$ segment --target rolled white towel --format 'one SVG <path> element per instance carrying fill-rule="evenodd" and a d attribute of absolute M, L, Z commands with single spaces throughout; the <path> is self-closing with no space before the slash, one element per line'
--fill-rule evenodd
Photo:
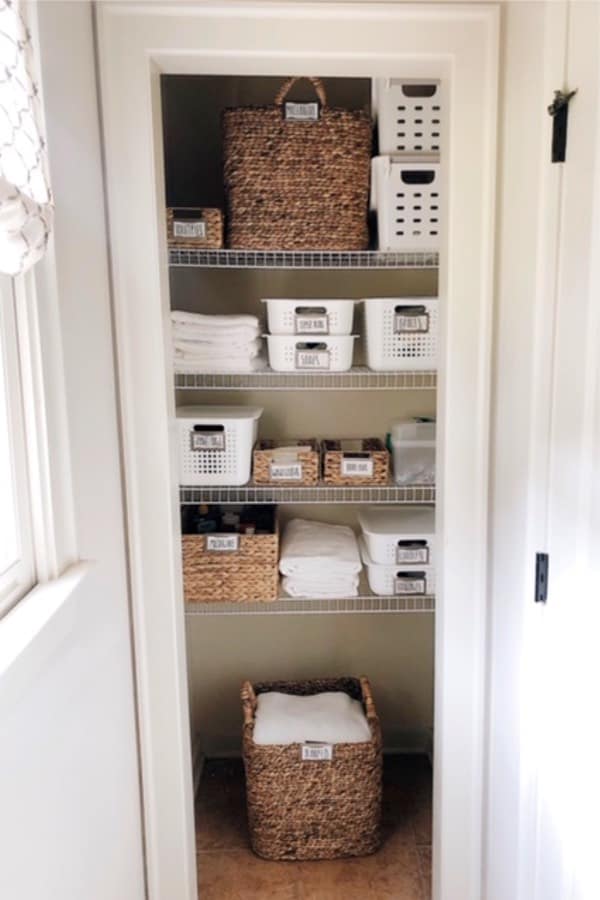
<path fill-rule="evenodd" d="M 358 575 L 362 568 L 357 539 L 352 529 L 346 526 L 333 525 L 301 519 L 293 519 L 288 524 L 283 533 L 279 567 L 282 574 L 289 576 L 304 576 L 316 569 L 324 573 L 326 578 L 339 576 Z"/>
<path fill-rule="evenodd" d="M 253 735 L 254 743 L 261 745 L 287 745 L 295 743 L 318 742 L 330 744 L 367 742 L 371 740 L 371 731 L 361 703 L 343 692 L 334 691 L 306 696 L 293 695 L 273 691 L 258 694 Z"/>

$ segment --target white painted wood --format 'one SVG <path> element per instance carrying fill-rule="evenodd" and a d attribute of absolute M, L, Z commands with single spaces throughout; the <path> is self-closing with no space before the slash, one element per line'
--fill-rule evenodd
<path fill-rule="evenodd" d="M 440 611 L 437 617 L 434 895 L 437 900 L 478 900 L 481 893 L 481 828 L 483 712 L 485 667 L 488 438 L 498 25 L 496 4 L 296 4 L 140 5 L 122 3 L 99 5 L 98 18 L 124 444 L 141 723 L 150 898 L 195 898 L 190 742 L 187 722 L 185 649 L 179 563 L 176 472 L 168 437 L 173 415 L 171 375 L 165 338 L 168 309 L 158 77 L 160 73 L 299 74 L 388 76 L 398 73 L 442 78 L 448 83 L 449 123 L 443 142 L 449 150 L 444 186 L 450 197 L 446 212 L 440 286 L 444 351 L 440 375 L 440 453 L 439 520 L 444 539 L 440 569 Z"/>

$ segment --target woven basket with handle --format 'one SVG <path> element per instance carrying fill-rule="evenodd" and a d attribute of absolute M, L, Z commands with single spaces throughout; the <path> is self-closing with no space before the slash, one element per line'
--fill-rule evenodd
<path fill-rule="evenodd" d="M 282 85 L 273 106 L 233 108 L 223 112 L 224 175 L 227 201 L 227 244 L 233 249 L 331 250 L 365 250 L 368 245 L 368 200 L 372 131 L 371 120 L 368 113 L 328 107 L 323 83 L 317 78 L 310 78 L 318 97 L 320 104 L 285 104 L 285 98 L 297 78 L 290 78 Z M 314 109 L 318 115 L 314 120 L 289 118 L 301 107 Z"/>

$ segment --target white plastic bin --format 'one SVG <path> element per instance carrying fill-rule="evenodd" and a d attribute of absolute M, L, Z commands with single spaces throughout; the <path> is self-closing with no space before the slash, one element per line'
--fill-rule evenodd
<path fill-rule="evenodd" d="M 352 335 L 354 299 L 274 299 L 262 299 L 267 307 L 268 330 L 274 335 Z"/>
<path fill-rule="evenodd" d="M 413 156 L 408 160 L 398 156 L 376 156 L 372 161 L 371 206 L 377 213 L 378 246 L 380 250 L 399 250 L 409 252 L 436 252 L 440 249 L 441 207 L 440 184 L 440 164 L 438 158 L 427 155 L 417 161 Z"/>
<path fill-rule="evenodd" d="M 364 539 L 360 537 L 359 542 L 362 560 L 367 570 L 367 577 L 370 589 L 376 594 L 384 596 L 394 595 L 403 596 L 423 596 L 435 593 L 435 569 L 431 566 L 409 567 L 390 564 L 378 564 L 374 563 L 368 552 Z"/>
<path fill-rule="evenodd" d="M 349 370 L 352 366 L 353 348 L 357 335 L 342 336 L 326 335 L 321 336 L 299 335 L 265 335 L 268 343 L 269 363 L 272 369 L 279 372 L 303 371 L 340 372 Z"/>
<path fill-rule="evenodd" d="M 435 483 L 436 442 L 435 444 L 436 428 L 435 422 L 421 422 L 417 420 L 393 423 L 391 431 L 391 440 L 393 456 L 394 479 L 397 484 L 404 485 L 430 485 Z"/>
<path fill-rule="evenodd" d="M 358 519 L 367 551 L 374 564 L 401 566 L 410 569 L 433 565 L 435 561 L 435 514 L 433 508 L 416 506 L 377 506 L 362 508 L 358 513 Z"/>
<path fill-rule="evenodd" d="M 370 369 L 377 371 L 415 371 L 434 370 L 437 365 L 438 307 L 437 299 L 425 298 L 369 298 L 364 300 L 365 313 L 367 364 Z"/>
<path fill-rule="evenodd" d="M 216 406 L 190 406 L 177 409 L 177 423 L 179 450 L 180 484 L 188 486 L 204 486 L 223 485 L 238 486 L 246 484 L 250 479 L 253 446 L 257 437 L 258 421 L 264 410 L 254 407 Z"/>
<path fill-rule="evenodd" d="M 389 154 L 422 152 L 429 153 L 441 153 L 442 104 L 440 80 L 430 79 L 373 78 L 372 108 L 377 122 L 379 153 L 383 155 Z"/>

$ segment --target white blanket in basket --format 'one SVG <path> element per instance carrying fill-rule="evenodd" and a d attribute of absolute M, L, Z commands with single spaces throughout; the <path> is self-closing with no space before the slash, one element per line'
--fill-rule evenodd
<path fill-rule="evenodd" d="M 262 745 L 286 745 L 294 743 L 321 742 L 329 744 L 366 742 L 371 740 L 371 732 L 361 703 L 344 692 L 328 692 L 307 696 L 292 695 L 273 691 L 258 694 L 254 731 L 254 743 Z"/>

